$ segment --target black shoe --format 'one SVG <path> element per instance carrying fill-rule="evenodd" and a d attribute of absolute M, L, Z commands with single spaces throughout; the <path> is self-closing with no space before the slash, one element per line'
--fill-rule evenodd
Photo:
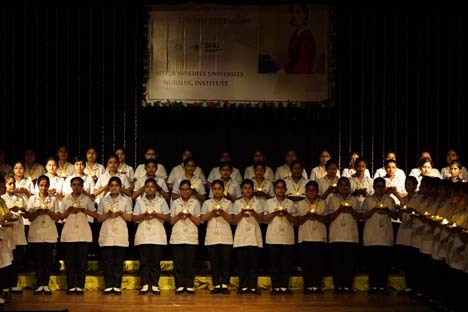
<path fill-rule="evenodd" d="M 379 290 L 382 295 L 390 295 L 390 292 L 388 288 L 380 288 Z"/>
<path fill-rule="evenodd" d="M 239 288 L 238 287 L 237 293 L 238 295 L 242 295 L 248 293 L 248 289 L 241 290 L 243 289 Z"/>
<path fill-rule="evenodd" d="M 261 292 L 257 289 L 250 289 L 250 293 L 256 295 L 261 295 Z"/>
<path fill-rule="evenodd" d="M 351 287 L 349 288 L 345 287 L 344 289 L 343 287 L 343 290 L 345 293 L 354 294 L 357 292 L 352 288 Z"/>
<path fill-rule="evenodd" d="M 378 289 L 375 287 L 370 287 L 368 290 L 368 294 L 376 294 L 378 293 Z"/>
<path fill-rule="evenodd" d="M 44 293 L 47 295 L 52 295 L 52 291 L 47 287 L 49 286 L 44 286 Z"/>
<path fill-rule="evenodd" d="M 76 291 L 74 287 L 73 289 L 70 289 L 66 291 L 66 295 L 71 295 L 75 294 Z"/>
<path fill-rule="evenodd" d="M 223 287 L 222 289 L 221 287 L 221 293 L 225 295 L 229 295 L 230 293 L 229 289 L 227 287 Z"/>
<path fill-rule="evenodd" d="M 176 289 L 175 293 L 176 295 L 181 294 L 185 291 L 185 288 L 184 287 L 180 287 Z"/>
<path fill-rule="evenodd" d="M 288 288 L 284 290 L 281 290 L 281 293 L 284 294 L 289 295 L 293 295 L 293 292 Z"/>
<path fill-rule="evenodd" d="M 76 292 L 76 295 L 81 296 L 82 296 L 84 295 L 84 291 L 80 289 L 81 290 L 76 290 L 75 294 Z"/>
<path fill-rule="evenodd" d="M 185 288 L 185 291 L 189 294 L 195 294 L 195 292 L 194 288 Z"/>
<path fill-rule="evenodd" d="M 108 295 L 112 294 L 113 290 L 111 287 L 110 288 L 106 288 L 103 292 L 103 295 Z"/>
<path fill-rule="evenodd" d="M 307 294 L 312 294 L 313 292 L 313 291 L 312 287 L 309 287 L 304 289 L 304 294 L 309 295 Z"/>
<path fill-rule="evenodd" d="M 280 293 L 280 292 L 279 288 L 275 288 L 271 290 L 271 295 L 276 295 Z"/>
<path fill-rule="evenodd" d="M 336 287 L 333 292 L 335 294 L 339 294 L 343 293 L 343 288 L 341 287 Z"/>
<path fill-rule="evenodd" d="M 154 286 L 151 287 L 151 292 L 155 295 L 160 295 L 161 293 L 159 288 Z"/>
<path fill-rule="evenodd" d="M 115 288 L 113 288 L 113 292 L 115 295 L 119 295 L 119 297 L 122 293 L 120 288 L 113 287 Z"/>
<path fill-rule="evenodd" d="M 221 287 L 217 287 L 213 288 L 210 292 L 210 294 L 218 294 L 222 292 L 222 291 Z"/>

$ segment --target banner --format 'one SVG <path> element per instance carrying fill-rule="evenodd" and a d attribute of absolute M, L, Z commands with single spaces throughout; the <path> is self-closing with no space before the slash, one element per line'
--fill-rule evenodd
<path fill-rule="evenodd" d="M 149 13 L 149 76 L 147 86 L 147 101 L 203 101 L 207 100 L 324 102 L 329 98 L 328 77 L 328 50 L 329 10 L 326 5 L 315 5 L 235 6 L 207 5 L 199 6 L 188 6 L 152 7 Z"/>

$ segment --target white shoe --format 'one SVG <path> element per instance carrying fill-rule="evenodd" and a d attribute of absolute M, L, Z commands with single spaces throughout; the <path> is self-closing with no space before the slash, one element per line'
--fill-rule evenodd
<path fill-rule="evenodd" d="M 152 286 L 151 289 L 153 292 L 160 292 L 160 290 L 158 286 Z"/>
<path fill-rule="evenodd" d="M 37 287 L 34 291 L 35 293 L 39 293 L 43 291 L 44 291 L 44 287 L 42 286 Z"/>
<path fill-rule="evenodd" d="M 149 286 L 147 283 L 146 285 L 142 285 L 144 286 L 140 289 L 140 292 L 148 292 L 149 290 Z"/>
<path fill-rule="evenodd" d="M 104 293 L 111 293 L 113 289 L 112 287 L 108 287 L 110 288 L 105 288 L 104 291 Z"/>
<path fill-rule="evenodd" d="M 280 288 L 280 289 L 282 292 L 286 291 L 287 288 L 282 288 L 284 287 Z"/>
<path fill-rule="evenodd" d="M 48 286 L 43 286 L 43 289 L 46 294 L 51 294 L 51 291 Z"/>
<path fill-rule="evenodd" d="M 178 292 L 182 292 L 184 289 L 184 287 L 179 287 L 175 290 Z"/>
<path fill-rule="evenodd" d="M 114 286 L 113 291 L 118 292 L 122 291 L 121 290 L 120 288 L 115 287 Z"/>
<path fill-rule="evenodd" d="M 13 292 L 22 292 L 22 288 L 18 287 L 13 287 L 9 289 Z"/>
<path fill-rule="evenodd" d="M 229 288 L 228 287 L 226 284 L 222 284 L 222 288 L 225 289 Z"/>
<path fill-rule="evenodd" d="M 78 292 L 83 291 L 81 288 L 77 287 L 75 290 Z"/>
<path fill-rule="evenodd" d="M 3 291 L 3 293 L 9 293 L 10 291 L 10 289 L 8 288 L 4 288 Z"/>

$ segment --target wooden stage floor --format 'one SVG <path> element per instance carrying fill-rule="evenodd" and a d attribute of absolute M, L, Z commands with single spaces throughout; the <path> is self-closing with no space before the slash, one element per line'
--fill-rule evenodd
<path fill-rule="evenodd" d="M 11 300 L 5 307 L 0 307 L 0 311 L 52 311 L 67 310 L 73 312 L 97 311 L 101 312 L 110 311 L 116 312 L 123 311 L 139 312 L 148 311 L 159 311 L 170 312 L 174 311 L 193 312 L 221 311 L 226 312 L 253 311 L 286 312 L 305 311 L 309 312 L 314 311 L 326 312 L 333 311 L 355 311 L 364 312 L 368 311 L 391 312 L 427 312 L 432 311 L 427 305 L 415 299 L 393 293 L 389 295 L 369 295 L 365 292 L 358 292 L 354 295 L 346 294 L 334 294 L 330 291 L 326 291 L 322 294 L 304 295 L 300 290 L 294 291 L 293 295 L 279 295 L 273 296 L 265 289 L 260 296 L 252 295 L 237 295 L 234 290 L 228 295 L 210 295 L 207 290 L 200 290 L 194 295 L 185 294 L 175 295 L 173 291 L 162 291 L 161 296 L 151 294 L 141 295 L 135 290 L 123 290 L 122 296 L 112 295 L 105 296 L 99 291 L 87 291 L 84 296 L 67 296 L 63 290 L 54 291 L 51 296 L 42 295 L 33 295 L 31 290 L 26 290 L 23 294 L 15 294 L 11 296 Z"/>

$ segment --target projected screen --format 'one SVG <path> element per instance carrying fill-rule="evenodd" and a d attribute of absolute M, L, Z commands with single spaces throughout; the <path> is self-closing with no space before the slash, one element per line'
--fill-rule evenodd
<path fill-rule="evenodd" d="M 329 8 L 325 5 L 291 6 L 287 5 L 263 6 L 227 6 L 210 4 L 206 5 L 173 6 L 167 7 L 161 6 L 151 7 L 149 14 L 149 75 L 147 87 L 147 101 L 189 101 L 206 100 L 323 102 L 329 98 L 328 59 L 329 19 Z"/>

